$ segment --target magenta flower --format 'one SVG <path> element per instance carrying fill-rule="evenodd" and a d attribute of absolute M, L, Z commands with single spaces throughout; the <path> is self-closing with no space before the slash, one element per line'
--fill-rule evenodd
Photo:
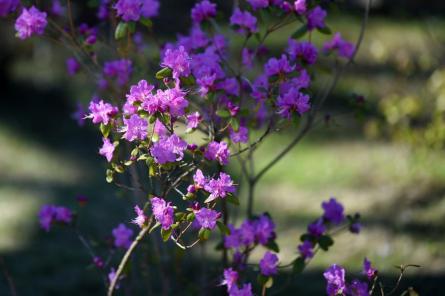
<path fill-rule="evenodd" d="M 114 145 L 110 141 L 108 138 L 103 138 L 103 146 L 100 148 L 99 153 L 100 155 L 104 156 L 107 160 L 109 162 L 112 160 L 114 151 L 115 149 Z"/>
<path fill-rule="evenodd" d="M 191 11 L 191 15 L 193 22 L 198 23 L 199 23 L 215 16 L 216 16 L 216 4 L 213 3 L 207 0 L 203 0 L 195 5 L 192 9 Z"/>
<path fill-rule="evenodd" d="M 78 102 L 76 105 L 76 111 L 71 114 L 71 118 L 75 120 L 79 126 L 84 126 L 85 122 L 85 119 L 87 115 L 84 107 L 81 103 Z"/>
<path fill-rule="evenodd" d="M 354 234 L 359 234 L 361 230 L 362 226 L 361 223 L 357 222 L 354 223 L 349 226 L 349 231 Z"/>
<path fill-rule="evenodd" d="M 201 227 L 207 229 L 213 230 L 216 226 L 216 222 L 219 218 L 221 214 L 218 212 L 214 210 L 210 209 L 204 207 L 195 213 L 196 220 L 200 226 Z"/>
<path fill-rule="evenodd" d="M 195 189 L 200 189 L 205 187 L 208 181 L 206 177 L 205 177 L 200 169 L 197 169 L 193 177 L 195 187 L 197 188 Z"/>
<path fill-rule="evenodd" d="M 344 210 L 343 206 L 339 203 L 337 202 L 335 198 L 331 198 L 327 201 L 322 202 L 322 207 L 324 211 L 324 213 L 323 218 L 332 223 L 336 225 L 337 225 L 344 221 L 345 217 L 343 212 Z"/>
<path fill-rule="evenodd" d="M 327 53 L 334 51 L 338 51 L 338 56 L 350 59 L 354 55 L 355 51 L 355 46 L 351 43 L 345 40 L 344 40 L 339 32 L 337 32 L 330 41 L 327 41 L 323 46 L 323 50 L 326 54 Z"/>
<path fill-rule="evenodd" d="M 366 282 L 362 282 L 356 279 L 354 279 L 351 283 L 351 284 L 347 286 L 347 295 L 354 296 L 370 296 L 368 284 Z"/>
<path fill-rule="evenodd" d="M 136 102 L 143 102 L 148 99 L 152 95 L 152 91 L 154 88 L 154 86 L 150 84 L 145 80 L 140 80 L 137 85 L 133 85 L 130 89 L 130 93 L 126 95 L 127 101 L 128 102 L 132 104 Z"/>
<path fill-rule="evenodd" d="M 246 283 L 248 284 L 244 284 L 242 288 L 237 287 L 236 285 L 231 288 L 228 292 L 229 292 L 229 296 L 253 296 L 252 288 L 250 283 Z"/>
<path fill-rule="evenodd" d="M 252 14 L 247 11 L 242 11 L 238 8 L 236 8 L 233 14 L 230 19 L 230 23 L 235 26 L 237 26 L 240 28 L 236 31 L 243 34 L 246 33 L 254 33 L 258 31 L 257 24 L 257 19 Z"/>
<path fill-rule="evenodd" d="M 161 138 L 158 142 L 154 143 L 150 150 L 151 155 L 154 157 L 155 161 L 159 164 L 164 164 L 168 162 L 173 162 L 178 161 L 182 159 L 184 155 L 184 151 L 187 147 L 187 143 L 175 134 L 174 134 L 169 137 L 165 137 Z"/>
<path fill-rule="evenodd" d="M 202 119 L 202 117 L 199 112 L 194 112 L 194 113 L 187 115 L 187 128 L 190 129 L 196 129 L 198 126 Z"/>
<path fill-rule="evenodd" d="M 269 0 L 247 0 L 247 2 L 251 5 L 254 10 L 259 10 L 257 9 L 265 8 L 269 6 Z"/>
<path fill-rule="evenodd" d="M 116 270 L 113 268 L 112 267 L 108 275 L 108 280 L 111 285 L 111 282 L 115 279 L 117 275 L 116 274 Z M 117 289 L 119 289 L 120 285 L 117 283 L 115 287 Z M 118 281 L 122 278 L 120 278 L 116 281 Z"/>
<path fill-rule="evenodd" d="M 287 51 L 291 59 L 292 60 L 296 60 L 300 59 L 301 60 L 309 65 L 311 65 L 315 63 L 317 59 L 318 55 L 318 51 L 316 47 L 310 42 L 309 41 L 305 41 L 299 42 L 293 39 L 289 39 L 288 42 L 288 46 Z"/>
<path fill-rule="evenodd" d="M 295 69 L 295 66 L 291 66 L 286 56 L 286 55 L 283 54 L 280 59 L 274 58 L 269 59 L 264 68 L 265 72 L 266 75 L 270 77 L 270 76 L 287 74 L 291 72 Z"/>
<path fill-rule="evenodd" d="M 104 267 L 105 264 L 101 257 L 97 256 L 96 255 L 93 259 L 93 263 L 96 267 L 100 269 Z"/>
<path fill-rule="evenodd" d="M 255 230 L 255 242 L 256 240 L 259 244 L 266 245 L 269 241 L 269 240 L 274 238 L 275 236 L 275 225 L 268 215 L 263 214 L 256 220 L 253 223 Z"/>
<path fill-rule="evenodd" d="M 95 100 L 91 101 L 89 106 L 89 110 L 91 113 L 86 117 L 88 118 L 92 118 L 92 122 L 95 124 L 102 123 L 106 125 L 108 124 L 111 118 L 112 117 L 116 115 L 118 111 L 117 107 L 115 107 L 108 103 L 106 103 L 102 100 L 99 101 L 99 102 L 98 102 L 93 101 Z"/>
<path fill-rule="evenodd" d="M 219 142 L 213 141 L 208 144 L 206 151 L 205 149 L 204 157 L 209 160 L 218 160 L 221 165 L 226 165 L 229 163 L 230 151 L 226 142 Z"/>
<path fill-rule="evenodd" d="M 365 274 L 370 281 L 373 280 L 376 275 L 377 275 L 378 271 L 372 267 L 371 262 L 366 258 L 365 257 L 363 264 L 363 274 Z"/>
<path fill-rule="evenodd" d="M 130 76 L 132 72 L 132 61 L 127 59 L 119 59 L 121 60 L 117 60 L 106 62 L 104 65 L 104 67 L 103 71 L 104 75 L 109 77 L 112 78 L 117 78 L 118 85 L 120 86 L 124 86 L 129 80 Z"/>
<path fill-rule="evenodd" d="M 224 90 L 228 95 L 237 96 L 239 96 L 240 92 L 240 86 L 237 79 L 233 77 L 232 78 L 228 78 L 216 84 L 216 88 Z"/>
<path fill-rule="evenodd" d="M 67 224 L 71 223 L 72 219 L 72 214 L 71 210 L 65 207 L 55 207 L 55 221 L 60 222 Z"/>
<path fill-rule="evenodd" d="M 164 91 L 159 91 L 158 89 L 158 94 L 157 92 L 156 96 L 160 96 L 159 100 L 165 103 L 168 108 L 170 115 L 176 117 L 185 115 L 185 109 L 188 105 L 189 104 L 187 100 L 185 98 L 185 92 L 178 88 L 171 88 L 173 89 L 168 89 Z"/>
<path fill-rule="evenodd" d="M 16 28 L 18 38 L 23 40 L 28 38 L 35 34 L 38 35 L 42 35 L 46 26 L 47 26 L 47 22 L 46 18 L 47 16 L 46 12 L 42 12 L 33 6 L 29 9 L 23 8 L 23 9 L 20 15 L 17 19 L 15 23 L 15 30 Z"/>
<path fill-rule="evenodd" d="M 124 132 L 123 138 L 131 142 L 131 141 L 138 140 L 142 140 L 146 139 L 148 132 L 148 123 L 146 119 L 142 118 L 136 114 L 134 114 L 128 119 L 127 120 L 124 116 L 123 123 L 124 121 L 124 126 L 122 127 L 121 132 Z"/>
<path fill-rule="evenodd" d="M 66 59 L 66 68 L 69 75 L 72 76 L 76 74 L 80 69 L 80 65 L 77 60 L 73 57 Z"/>
<path fill-rule="evenodd" d="M 0 1 L 0 17 L 4 17 L 11 13 L 15 11 L 19 3 L 19 0 L 4 0 Z"/>
<path fill-rule="evenodd" d="M 148 218 L 144 213 L 144 212 L 137 204 L 134 208 L 135 211 L 137 216 L 132 220 L 132 224 L 133 223 L 137 225 L 141 228 L 143 227 L 146 222 Z"/>
<path fill-rule="evenodd" d="M 261 274 L 265 276 L 271 276 L 276 275 L 278 271 L 277 268 L 279 260 L 276 254 L 273 253 L 269 251 L 267 251 L 262 258 L 259 263 Z"/>
<path fill-rule="evenodd" d="M 151 18 L 157 16 L 159 13 L 160 4 L 158 0 L 142 0 L 142 4 L 141 9 L 140 11 L 142 16 L 146 18 Z"/>
<path fill-rule="evenodd" d="M 335 264 L 334 264 L 326 270 L 323 274 L 323 275 L 327 282 L 327 292 L 328 296 L 335 296 L 344 293 L 346 289 L 345 278 L 345 269 L 342 267 Z"/>
<path fill-rule="evenodd" d="M 292 88 L 283 96 L 279 96 L 277 102 L 278 112 L 282 117 L 290 119 L 292 112 L 297 112 L 300 116 L 310 110 L 309 96 L 300 92 L 296 88 Z"/>
<path fill-rule="evenodd" d="M 121 223 L 118 227 L 117 227 L 112 230 L 112 234 L 114 238 L 114 246 L 117 248 L 122 248 L 127 249 L 130 247 L 133 234 L 133 231 L 125 226 L 125 225 Z"/>
<path fill-rule="evenodd" d="M 307 10 L 306 0 L 296 0 L 294 3 L 294 8 L 297 13 L 301 15 L 305 14 Z"/>
<path fill-rule="evenodd" d="M 310 11 L 309 12 L 306 16 L 307 18 L 307 26 L 310 31 L 316 28 L 322 29 L 326 26 L 324 21 L 326 16 L 327 16 L 327 12 L 319 6 L 316 6 L 315 8 Z"/>
<path fill-rule="evenodd" d="M 166 230 L 170 228 L 170 227 L 174 222 L 174 210 L 170 202 L 166 202 L 163 198 L 155 197 L 151 199 L 152 210 L 154 215 L 157 222 L 161 224 L 162 228 Z"/>
<path fill-rule="evenodd" d="M 165 53 L 162 61 L 161 66 L 170 68 L 173 73 L 173 78 L 177 79 L 181 77 L 185 77 L 190 75 L 190 57 L 183 46 L 179 46 L 179 48 L 175 49 L 167 49 Z"/>
<path fill-rule="evenodd" d="M 236 249 L 240 247 L 241 245 L 241 233 L 239 229 L 235 228 L 232 224 L 228 224 L 228 228 L 230 229 L 230 234 L 225 236 L 224 239 L 224 244 L 225 248 L 232 248 Z"/>
<path fill-rule="evenodd" d="M 308 258 L 312 258 L 314 256 L 313 247 L 314 247 L 312 243 L 309 241 L 305 241 L 297 247 L 300 254 L 304 259 Z"/>
<path fill-rule="evenodd" d="M 118 0 L 113 7 L 116 10 L 116 14 L 120 17 L 125 21 L 127 22 L 132 21 L 137 21 L 140 19 L 141 11 L 141 4 L 142 6 L 141 0 Z"/>
<path fill-rule="evenodd" d="M 217 198 L 224 198 L 230 193 L 234 193 L 235 191 L 235 187 L 231 178 L 229 175 L 222 172 L 221 171 L 218 179 L 211 179 L 205 186 L 205 190 L 210 193 L 209 197 L 207 198 L 205 202 L 207 203 L 212 201 L 216 199 Z"/>
<path fill-rule="evenodd" d="M 45 205 L 41 207 L 39 214 L 39 219 L 41 228 L 42 228 L 47 232 L 49 231 L 54 218 L 55 212 L 55 207 L 52 205 Z"/>
<path fill-rule="evenodd" d="M 232 129 L 230 131 L 230 139 L 231 139 L 233 143 L 247 143 L 249 138 L 249 131 L 247 127 L 241 126 L 238 130 L 237 132 Z"/>
<path fill-rule="evenodd" d="M 255 241 L 255 230 L 256 232 L 255 226 L 253 222 L 249 220 L 245 220 L 241 225 L 239 229 L 240 233 L 240 240 L 243 245 L 248 246 L 254 243 Z"/>
<path fill-rule="evenodd" d="M 230 290 L 234 285 L 235 287 L 238 280 L 238 272 L 232 269 L 233 268 L 227 268 L 229 269 L 225 269 L 223 275 L 224 273 L 224 278 L 221 284 L 222 285 L 226 285 L 228 290 Z"/>

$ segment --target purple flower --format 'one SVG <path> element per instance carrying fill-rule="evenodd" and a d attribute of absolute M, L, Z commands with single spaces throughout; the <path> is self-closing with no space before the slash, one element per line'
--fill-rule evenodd
<path fill-rule="evenodd" d="M 315 8 L 310 11 L 309 12 L 306 17 L 307 17 L 307 26 L 310 31 L 316 28 L 320 29 L 325 27 L 326 26 L 324 21 L 327 14 L 327 12 L 319 6 L 316 6 Z"/>
<path fill-rule="evenodd" d="M 290 65 L 286 55 L 283 54 L 280 59 L 274 58 L 269 59 L 266 65 L 265 66 L 265 74 L 270 77 L 271 76 L 275 75 L 286 74 L 292 72 L 295 68 L 296 67 Z"/>
<path fill-rule="evenodd" d="M 230 131 L 230 139 L 231 139 L 233 143 L 247 143 L 249 138 L 248 133 L 249 135 L 249 131 L 247 127 L 241 126 L 238 130 L 237 132 L 232 129 Z"/>
<path fill-rule="evenodd" d="M 170 202 L 166 202 L 163 198 L 155 197 L 151 199 L 152 210 L 155 217 L 156 221 L 160 223 L 163 229 L 168 230 L 174 222 L 174 210 Z"/>
<path fill-rule="evenodd" d="M 196 219 L 200 226 L 201 227 L 207 229 L 213 230 L 215 228 L 217 219 L 220 217 L 220 213 L 214 210 L 210 209 L 203 207 L 205 208 L 202 208 L 198 211 L 195 214 Z"/>
<path fill-rule="evenodd" d="M 187 148 L 187 143 L 175 134 L 174 134 L 169 137 L 163 137 L 151 147 L 150 152 L 153 157 L 158 164 L 164 164 L 168 162 L 173 162 L 178 161 L 182 159 L 184 155 L 183 151 Z"/>
<path fill-rule="evenodd" d="M 294 8 L 297 13 L 301 15 L 305 14 L 307 10 L 306 0 L 296 0 L 294 3 Z"/>
<path fill-rule="evenodd" d="M 357 222 L 350 224 L 349 230 L 351 233 L 358 234 L 360 233 L 362 227 L 361 223 Z"/>
<path fill-rule="evenodd" d="M 252 7 L 255 10 L 268 7 L 269 5 L 269 0 L 247 0 L 247 1 Z"/>
<path fill-rule="evenodd" d="M 117 275 L 116 274 L 116 270 L 113 268 L 112 267 L 108 275 L 108 280 L 111 285 L 111 282 L 115 279 Z M 118 289 L 120 288 L 119 284 L 116 284 L 115 288 Z M 118 282 L 120 279 L 119 277 Z"/>
<path fill-rule="evenodd" d="M 232 248 L 236 249 L 240 247 L 241 245 L 241 234 L 240 230 L 235 228 L 232 224 L 228 224 L 228 228 L 230 229 L 230 234 L 225 236 L 224 239 L 224 244 L 225 248 Z"/>
<path fill-rule="evenodd" d="M 247 48 L 243 48 L 242 53 L 242 63 L 247 69 L 251 69 L 253 66 L 253 61 L 255 53 L 254 51 Z"/>
<path fill-rule="evenodd" d="M 343 213 L 344 209 L 342 205 L 341 204 L 337 202 L 335 198 L 331 198 L 327 201 L 322 202 L 322 207 L 324 211 L 324 213 L 323 218 L 332 223 L 337 225 L 341 223 L 345 218 Z"/>
<path fill-rule="evenodd" d="M 253 222 L 249 220 L 245 220 L 241 225 L 239 230 L 240 232 L 240 240 L 243 245 L 248 246 L 254 243 L 255 241 L 255 226 Z"/>
<path fill-rule="evenodd" d="M 116 248 L 122 248 L 127 249 L 129 248 L 131 244 L 131 240 L 133 235 L 133 231 L 125 226 L 125 225 L 121 223 L 120 225 L 112 230 L 112 234 L 114 238 L 114 244 Z"/>
<path fill-rule="evenodd" d="M 265 276 L 272 276 L 276 274 L 277 274 L 278 270 L 277 269 L 279 259 L 278 259 L 277 255 L 269 251 L 267 251 L 262 258 L 259 263 L 261 274 Z"/>
<path fill-rule="evenodd" d="M 200 169 L 197 169 L 193 177 L 194 183 L 196 189 L 200 189 L 205 187 L 207 183 L 207 178 L 205 177 Z"/>
<path fill-rule="evenodd" d="M 339 294 L 343 294 L 344 293 L 346 289 L 345 282 L 345 269 L 342 267 L 335 264 L 334 264 L 328 268 L 323 274 L 323 275 L 327 282 L 327 294 L 330 296 L 335 296 Z"/>
<path fill-rule="evenodd" d="M 136 218 L 132 220 L 132 224 L 133 223 L 137 225 L 141 228 L 143 227 L 146 222 L 148 218 L 144 213 L 144 212 L 137 204 L 134 208 L 135 211 L 137 216 L 136 217 Z"/>
<path fill-rule="evenodd" d="M 34 34 L 38 35 L 42 35 L 47 24 L 46 16 L 47 17 L 46 12 L 42 12 L 33 6 L 29 9 L 23 8 L 23 9 L 20 15 L 17 19 L 15 23 L 15 30 L 16 28 L 18 38 L 22 39 L 22 40 L 26 39 L 30 37 Z"/>
<path fill-rule="evenodd" d="M 228 292 L 229 292 L 229 296 L 253 296 L 251 284 L 249 283 L 245 284 L 244 284 L 242 288 L 238 288 L 236 285 L 231 288 Z"/>
<path fill-rule="evenodd" d="M 77 60 L 73 57 L 66 59 L 66 66 L 68 74 L 71 76 L 75 75 L 79 70 L 80 69 L 80 65 Z"/>
<path fill-rule="evenodd" d="M 202 117 L 199 112 L 194 112 L 194 113 L 187 115 L 187 128 L 190 129 L 195 129 L 197 128 L 199 124 L 202 119 Z"/>
<path fill-rule="evenodd" d="M 130 76 L 132 72 L 132 61 L 127 59 L 119 59 L 121 60 L 116 60 L 107 62 L 104 64 L 104 68 L 103 72 L 105 76 L 107 76 L 111 78 L 117 78 L 117 81 L 120 86 L 124 86 L 129 80 Z"/>
<path fill-rule="evenodd" d="M 58 222 L 66 223 L 67 224 L 71 223 L 72 219 L 72 214 L 71 210 L 65 207 L 55 207 L 55 220 Z"/>
<path fill-rule="evenodd" d="M 219 142 L 213 141 L 208 144 L 206 151 L 205 149 L 204 157 L 209 160 L 218 160 L 221 165 L 226 165 L 229 163 L 230 151 L 226 142 Z"/>
<path fill-rule="evenodd" d="M 237 272 L 231 268 L 227 268 L 229 269 L 225 269 L 223 275 L 224 273 L 224 278 L 221 284 L 222 285 L 226 285 L 228 290 L 230 290 L 234 285 L 235 287 L 238 280 L 238 272 Z"/>
<path fill-rule="evenodd" d="M 340 57 L 351 59 L 355 52 L 355 45 L 347 41 L 342 38 L 340 33 L 338 31 L 329 42 L 328 40 L 323 46 L 323 51 L 326 53 L 337 50 Z"/>
<path fill-rule="evenodd" d="M 326 227 L 324 226 L 323 221 L 322 219 L 317 219 L 316 221 L 310 224 L 309 224 L 307 229 L 309 234 L 315 237 L 319 237 L 324 234 L 325 230 L 326 232 Z"/>
<path fill-rule="evenodd" d="M 185 109 L 189 104 L 185 97 L 185 92 L 178 88 L 173 88 L 171 89 L 167 89 L 163 91 L 158 90 L 157 94 L 154 96 L 158 96 L 158 100 L 165 103 L 168 108 L 170 115 L 176 117 L 185 115 Z"/>
<path fill-rule="evenodd" d="M 148 99 L 152 95 L 152 91 L 154 88 L 154 86 L 150 84 L 145 80 L 140 80 L 137 85 L 133 85 L 130 89 L 130 93 L 126 95 L 127 101 L 128 102 L 132 104 L 136 102 L 143 102 Z"/>
<path fill-rule="evenodd" d="M 19 3 L 19 0 L 0 0 L 0 17 L 4 17 L 6 16 L 10 13 L 15 11 Z"/>
<path fill-rule="evenodd" d="M 311 42 L 307 41 L 300 42 L 296 41 L 293 39 L 289 39 L 288 42 L 288 46 L 287 51 L 292 60 L 300 59 L 306 63 L 310 65 L 314 64 L 316 62 L 318 55 L 318 51 L 317 49 Z"/>
<path fill-rule="evenodd" d="M 103 20 L 105 20 L 109 15 L 108 7 L 110 0 L 101 0 L 100 3 L 98 10 L 96 16 L 97 14 L 98 19 Z"/>
<path fill-rule="evenodd" d="M 306 240 L 301 244 L 298 246 L 298 250 L 301 255 L 304 259 L 308 258 L 312 258 L 314 256 L 313 247 L 314 247 L 312 243 L 311 242 Z"/>
<path fill-rule="evenodd" d="M 100 269 L 103 268 L 105 263 L 104 262 L 101 257 L 97 256 L 96 255 L 93 259 L 93 263 L 96 267 Z"/>
<path fill-rule="evenodd" d="M 190 58 L 188 54 L 183 46 L 179 46 L 179 49 L 167 49 L 161 64 L 161 66 L 170 68 L 173 72 L 173 78 L 177 79 L 180 77 L 185 77 L 190 75 Z"/>
<path fill-rule="evenodd" d="M 113 7 L 116 11 L 117 15 L 127 22 L 132 21 L 137 21 L 140 19 L 141 11 L 141 4 L 142 6 L 141 0 L 118 0 L 114 6 Z"/>
<path fill-rule="evenodd" d="M 123 123 L 124 121 L 124 126 L 122 127 L 121 132 L 124 132 L 123 138 L 131 142 L 131 141 L 138 140 L 142 140 L 146 139 L 148 132 L 148 123 L 146 119 L 142 118 L 136 114 L 134 114 L 128 119 L 127 120 L 124 116 Z"/>
<path fill-rule="evenodd" d="M 195 5 L 191 11 L 191 14 L 193 22 L 198 23 L 199 23 L 215 16 L 216 14 L 216 4 L 212 3 L 211 2 L 207 0 L 203 0 Z"/>
<path fill-rule="evenodd" d="M 309 96 L 300 92 L 295 88 L 291 88 L 285 95 L 279 96 L 277 102 L 278 112 L 282 117 L 286 118 L 290 118 L 293 111 L 297 112 L 300 116 L 310 110 Z"/>
<path fill-rule="evenodd" d="M 71 118 L 72 118 L 78 122 L 76 123 L 80 126 L 84 126 L 85 122 L 86 113 L 84 107 L 81 103 L 77 103 L 76 108 L 77 106 L 76 111 L 71 114 Z"/>
<path fill-rule="evenodd" d="M 142 0 L 141 15 L 146 18 L 151 18 L 156 16 L 159 14 L 159 10 L 160 4 L 158 0 Z"/>
<path fill-rule="evenodd" d="M 49 231 L 55 214 L 55 206 L 51 205 L 45 205 L 41 207 L 39 214 L 39 219 L 41 228 L 42 228 L 47 232 Z"/>
<path fill-rule="evenodd" d="M 103 138 L 103 146 L 100 148 L 99 153 L 100 155 L 104 156 L 107 160 L 109 162 L 112 160 L 114 151 L 115 149 L 114 145 L 110 141 L 108 138 Z"/>
<path fill-rule="evenodd" d="M 91 118 L 92 118 L 92 122 L 95 124 L 102 123 L 106 125 L 108 124 L 111 118 L 112 117 L 116 115 L 118 111 L 117 107 L 115 107 L 108 103 L 106 103 L 102 100 L 99 101 L 99 102 L 98 102 L 93 101 L 95 100 L 91 101 L 89 106 L 89 110 L 91 113 L 86 117 Z"/>
<path fill-rule="evenodd" d="M 242 11 L 238 8 L 236 8 L 233 14 L 230 19 L 230 23 L 233 25 L 237 26 L 240 28 L 236 32 L 243 33 L 254 33 L 258 31 L 257 24 L 257 19 L 252 14 L 247 11 Z"/>
<path fill-rule="evenodd" d="M 237 79 L 233 77 L 232 78 L 228 78 L 220 82 L 215 86 L 219 89 L 220 89 L 224 90 L 228 95 L 237 96 L 239 96 L 240 92 L 240 87 Z"/>
<path fill-rule="evenodd" d="M 62 16 L 64 14 L 65 10 L 65 9 L 61 4 L 59 0 L 53 0 L 52 3 L 51 9 L 51 13 L 56 16 Z"/>
<path fill-rule="evenodd" d="M 372 267 L 371 262 L 366 258 L 365 257 L 363 264 L 363 272 L 367 277 L 370 281 L 376 276 L 378 271 Z"/>
<path fill-rule="evenodd" d="M 348 284 L 347 291 L 347 295 L 354 296 L 369 296 L 369 288 L 367 283 L 366 282 L 362 282 L 356 279 L 355 278 L 349 286 Z"/>
<path fill-rule="evenodd" d="M 217 198 L 224 198 L 226 197 L 228 193 L 234 193 L 235 191 L 235 187 L 233 183 L 233 181 L 229 175 L 222 172 L 221 171 L 218 179 L 211 179 L 205 186 L 205 190 L 210 193 L 209 197 L 207 198 L 206 203 L 210 202 L 216 199 Z"/>
<path fill-rule="evenodd" d="M 254 221 L 255 235 L 255 240 L 259 243 L 263 245 L 266 245 L 269 241 L 269 240 L 274 238 L 275 236 L 275 225 L 268 215 L 263 214 L 258 219 Z"/>

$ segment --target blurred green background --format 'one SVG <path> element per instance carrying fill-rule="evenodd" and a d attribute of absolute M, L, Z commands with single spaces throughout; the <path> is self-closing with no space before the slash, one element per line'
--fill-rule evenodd
<path fill-rule="evenodd" d="M 443 116 L 445 92 L 441 69 L 444 61 L 445 29 L 445 4 L 441 1 L 375 1 L 362 47 L 356 61 L 341 80 L 324 111 L 331 117 L 329 123 L 320 126 L 266 175 L 256 190 L 255 212 L 269 211 L 278 225 L 278 241 L 281 247 L 280 260 L 286 264 L 295 256 L 298 239 L 306 224 L 321 214 L 320 202 L 335 195 L 350 213 L 358 211 L 363 215 L 364 227 L 361 235 L 341 234 L 329 253 L 320 253 L 304 274 L 292 280 L 292 284 L 281 295 L 324 295 L 324 283 L 321 273 L 329 265 L 337 262 L 352 272 L 359 272 L 364 256 L 370 257 L 391 287 L 399 274 L 394 265 L 413 263 L 423 267 L 408 271 L 402 282 L 403 287 L 413 286 L 421 295 L 442 295 L 445 287 L 445 161 L 443 152 L 444 126 L 440 121 Z M 130 220 L 133 214 L 128 202 L 129 193 L 105 182 L 104 173 L 106 164 L 97 153 L 101 141 L 98 133 L 90 126 L 79 128 L 71 116 L 75 109 L 77 100 L 88 102 L 93 87 L 83 77 L 71 79 L 65 74 L 64 61 L 68 54 L 46 41 L 35 38 L 31 41 L 21 42 L 14 38 L 13 26 L 0 19 L 0 74 L 2 107 L 0 111 L 0 254 L 1 258 L 0 295 L 9 295 L 8 279 L 13 281 L 19 295 L 102 295 L 104 291 L 99 273 L 90 266 L 90 259 L 73 233 L 60 227 L 46 234 L 39 229 L 37 215 L 40 206 L 49 202 L 77 208 L 76 197 L 83 194 L 89 198 L 89 204 L 80 210 L 80 227 L 88 237 L 106 241 L 106 234 L 120 222 Z M 155 21 L 155 27 L 165 39 L 188 24 L 189 10 L 194 1 L 162 1 L 161 17 Z M 361 1 L 344 3 L 341 12 L 329 16 L 330 27 L 353 41 L 358 36 L 362 10 Z M 258 151 L 255 166 L 259 169 L 293 137 L 291 131 L 273 136 Z M 210 241 L 206 268 L 202 266 L 202 254 L 199 248 L 187 256 L 185 270 L 194 270 L 195 265 L 217 273 L 217 258 Z M 277 53 L 286 43 L 286 39 L 296 28 L 286 27 L 266 44 Z M 354 93 L 365 96 L 365 113 L 361 117 L 349 110 Z M 171 295 L 194 294 L 194 289 L 181 282 L 171 285 Z M 173 258 L 165 258 L 164 250 L 173 246 L 167 244 L 151 272 L 155 283 L 156 267 L 170 264 Z M 78 20 L 93 19 L 94 12 L 78 10 Z M 241 207 L 245 207 L 245 193 L 241 184 Z M 229 11 L 230 5 L 219 1 L 220 5 Z M 238 169 L 235 163 L 230 168 L 235 175 Z M 152 288 L 156 296 L 156 283 Z"/>

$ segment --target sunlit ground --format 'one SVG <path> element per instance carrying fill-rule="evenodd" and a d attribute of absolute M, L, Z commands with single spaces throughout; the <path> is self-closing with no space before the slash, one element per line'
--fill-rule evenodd
<path fill-rule="evenodd" d="M 266 174 L 256 190 L 255 209 L 257 213 L 268 211 L 277 222 L 281 261 L 287 263 L 295 256 L 298 239 L 308 222 L 321 215 L 320 202 L 334 195 L 345 205 L 347 213 L 361 212 L 364 223 L 361 235 L 343 234 L 335 238 L 336 242 L 330 253 L 320 253 L 309 267 L 323 269 L 334 262 L 358 271 L 364 256 L 368 256 L 381 270 L 396 274 L 395 265 L 412 263 L 423 265 L 420 269 L 410 271 L 410 274 L 442 274 L 445 263 L 445 240 L 443 236 L 445 225 L 445 161 L 442 154 L 412 150 L 402 144 L 393 144 L 386 141 L 367 141 L 362 134 L 361 123 L 348 116 L 336 116 L 336 123 L 328 128 L 320 128 Z M 114 189 L 109 185 L 105 185 L 102 162 L 85 160 L 82 153 L 61 152 L 42 144 L 44 138 L 37 140 L 2 123 L 0 130 L 0 234 L 0 254 L 32 252 L 32 263 L 7 262 L 27 280 L 42 268 L 49 268 L 51 273 L 63 272 L 63 266 L 58 268 L 50 253 L 57 248 L 58 233 L 45 234 L 38 229 L 37 211 L 43 203 L 74 204 L 74 195 L 82 193 L 98 199 L 99 204 L 106 198 L 117 198 L 104 192 L 102 188 Z M 402 22 L 372 19 L 357 64 L 341 82 L 335 97 L 341 98 L 351 92 L 364 93 L 373 102 L 389 91 L 415 88 L 424 82 L 423 71 L 427 71 L 435 62 L 436 47 L 425 47 L 431 40 L 442 33 L 444 22 Z M 257 153 L 255 167 L 260 170 L 291 139 L 292 135 L 278 135 L 263 144 Z M 63 258 L 70 264 L 88 264 L 88 259 L 78 259 L 86 256 L 73 238 L 73 249 L 65 250 Z M 350 39 L 356 36 L 351 28 L 358 28 L 357 20 L 347 18 L 344 22 L 336 21 L 332 29 L 348 29 Z M 109 212 L 105 209 L 86 215 L 99 215 L 105 221 Z M 32 247 L 35 239 L 46 242 L 37 250 Z M 102 225 L 86 225 L 85 230 L 93 229 L 97 231 Z M 244 189 L 241 193 L 242 208 L 245 206 Z M 43 280 L 38 285 L 47 287 L 51 285 Z M 21 73 L 21 79 L 26 79 L 31 73 Z M 104 222 L 105 227 L 111 231 L 110 222 Z M 69 135 L 59 135 L 62 142 Z M 69 272 L 65 275 L 76 275 L 76 272 Z M 94 152 L 97 148 L 93 147 L 89 151 Z M 414 66 L 413 60 L 420 62 Z M 77 280 L 71 279 L 74 286 Z"/>

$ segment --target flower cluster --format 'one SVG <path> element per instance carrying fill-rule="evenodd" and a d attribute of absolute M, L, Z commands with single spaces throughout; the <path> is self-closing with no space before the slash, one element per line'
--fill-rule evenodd
<path fill-rule="evenodd" d="M 64 224 L 68 224 L 72 222 L 73 216 L 71 210 L 65 207 L 52 205 L 45 205 L 41 207 L 39 214 L 40 225 L 44 230 L 48 232 L 50 230 L 51 226 L 54 222 L 59 222 Z"/>

